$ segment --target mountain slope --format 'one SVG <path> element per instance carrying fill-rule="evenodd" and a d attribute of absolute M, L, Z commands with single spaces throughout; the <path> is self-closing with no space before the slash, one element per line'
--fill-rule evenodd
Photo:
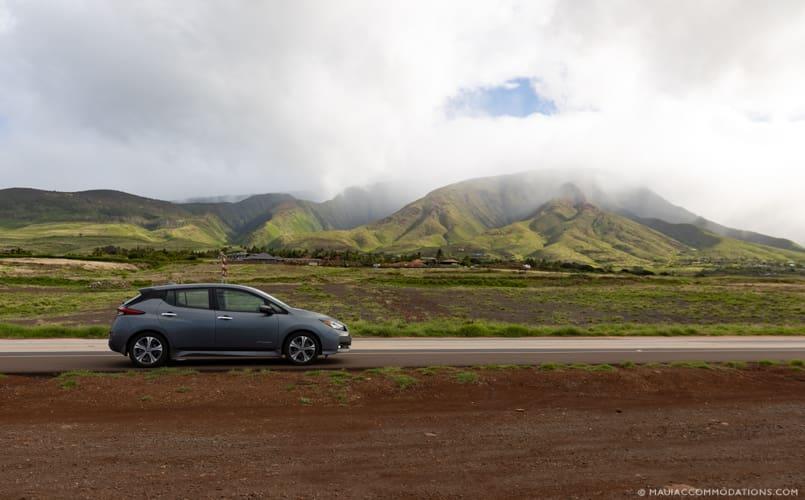
<path fill-rule="evenodd" d="M 541 170 L 467 180 L 437 189 L 386 218 L 370 224 L 352 236 L 343 234 L 332 235 L 340 240 L 357 238 L 367 242 L 363 249 L 369 249 L 376 237 L 382 246 L 388 246 L 393 250 L 410 250 L 419 245 L 426 247 L 449 244 L 456 239 L 466 239 L 489 228 L 499 228 L 527 217 L 544 204 L 553 199 L 582 197 L 590 203 L 606 211 L 625 216 L 641 224 L 641 219 L 655 219 L 674 224 L 690 224 L 707 233 L 792 251 L 805 251 L 802 247 L 789 240 L 730 228 L 715 223 L 671 203 L 645 187 L 631 187 L 617 181 L 607 174 L 592 170 L 573 170 L 567 171 Z M 344 226 L 323 224 L 325 228 L 337 229 Z"/>
<path fill-rule="evenodd" d="M 542 207 L 530 218 L 517 224 L 526 224 L 529 230 L 543 237 L 545 241 L 544 246 L 526 256 L 555 260 L 580 262 L 592 264 L 634 264 L 651 263 L 668 264 L 678 255 L 688 249 L 684 245 L 647 227 L 623 217 L 603 211 L 587 202 L 562 199 L 549 202 Z"/>
<path fill-rule="evenodd" d="M 636 188 L 621 192 L 614 201 L 610 199 L 610 204 L 601 205 L 636 220 L 653 219 L 672 224 L 685 224 L 694 226 L 705 232 L 742 241 L 764 245 L 785 250 L 798 251 L 805 250 L 801 246 L 788 239 L 774 237 L 751 231 L 746 231 L 727 227 L 697 215 L 681 207 L 674 205 L 655 193 L 645 188 Z"/>
<path fill-rule="evenodd" d="M 279 239 L 297 234 L 337 229 L 348 229 L 369 223 L 392 213 L 401 207 L 400 196 L 392 192 L 391 185 L 378 184 L 369 188 L 349 188 L 332 199 L 320 203 L 297 199 L 290 195 L 278 193 L 252 196 L 235 203 L 194 203 L 182 205 L 187 209 L 197 214 L 214 213 L 229 227 L 231 241 L 249 246 L 271 246 Z"/>
<path fill-rule="evenodd" d="M 175 248 L 215 248 L 227 243 L 227 227 L 213 214 L 195 214 L 173 203 L 146 198 L 111 190 L 98 190 L 69 193 L 13 188 L 0 191 L 0 247 L 28 247 L 39 252 L 62 253 L 91 251 L 94 247 L 112 245 L 133 247 L 144 246 Z"/>
<path fill-rule="evenodd" d="M 406 194 L 411 190 L 404 187 L 401 189 L 390 183 L 377 183 L 366 187 L 350 187 L 330 200 L 319 203 L 311 203 L 310 208 L 314 211 L 324 227 L 335 229 L 349 229 L 382 219 L 394 213 L 416 197 Z"/>
<path fill-rule="evenodd" d="M 544 185 L 537 182 L 524 182 L 517 176 L 498 176 L 464 181 L 435 190 L 383 219 L 352 230 L 313 235 L 294 235 L 277 242 L 287 246 L 313 247 L 331 240 L 338 246 L 370 251 L 381 249 L 400 252 L 415 251 L 422 248 L 434 248 L 469 239 L 491 228 L 501 227 L 521 219 L 533 211 L 558 191 L 560 184 L 556 182 Z"/>
<path fill-rule="evenodd" d="M 388 193 L 388 187 L 380 187 L 374 191 L 353 187 L 328 202 L 318 203 L 299 200 L 287 194 L 273 193 L 252 196 L 236 202 L 188 203 L 174 203 L 146 198 L 111 190 L 99 190 L 70 193 L 21 188 L 0 190 L 0 246 L 29 246 L 40 252 L 57 252 L 86 251 L 105 245 L 204 248 L 214 248 L 232 243 L 263 246 L 284 235 L 354 227 L 387 215 L 398 208 L 396 198 Z"/>
<path fill-rule="evenodd" d="M 240 241 L 247 246 L 271 246 L 278 240 L 289 235 L 315 233 L 327 229 L 320 219 L 316 211 L 309 202 L 296 201 L 284 203 L 272 210 L 268 218 L 253 230 L 244 233 Z"/>
<path fill-rule="evenodd" d="M 472 253 L 480 252 L 493 256 L 509 258 L 532 257 L 597 264 L 626 264 L 667 263 L 686 249 L 684 245 L 647 227 L 621 216 L 605 212 L 586 202 L 566 198 L 549 201 L 529 217 L 497 228 L 484 228 L 477 219 L 457 218 L 452 210 L 441 210 L 427 203 L 410 206 L 381 223 L 347 231 L 334 231 L 293 237 L 282 242 L 286 246 L 352 248 L 365 250 L 398 252 L 428 250 L 444 247 L 453 252 Z"/>
<path fill-rule="evenodd" d="M 668 202 L 650 190 L 619 185 L 613 179 L 592 171 L 536 171 L 467 180 L 439 188 L 395 211 L 403 196 L 390 185 L 349 189 L 329 201 L 318 203 L 279 193 L 252 196 L 236 202 L 192 203 L 170 203 L 113 191 L 91 191 L 67 193 L 21 189 L 0 190 L 0 247 L 19 246 L 41 252 L 83 252 L 102 245 L 169 247 L 174 248 L 215 248 L 230 244 L 261 247 L 326 248 L 395 253 L 425 252 L 434 254 L 439 247 L 456 256 L 481 253 L 492 257 L 532 257 L 590 263 L 636 265 L 704 260 L 719 261 L 804 261 L 805 249 L 788 240 L 724 227 Z"/>
<path fill-rule="evenodd" d="M 30 224 L 75 221 L 108 222 L 121 222 L 153 227 L 163 220 L 179 220 L 192 215 L 181 207 L 169 202 L 151 199 L 111 190 L 97 190 L 69 193 L 22 188 L 0 189 L 0 226 L 9 227 L 19 227 Z"/>
<path fill-rule="evenodd" d="M 669 263 L 680 259 L 693 260 L 704 257 L 716 260 L 804 260 L 805 252 L 789 240 L 775 241 L 782 249 L 719 235 L 692 223 L 672 223 L 661 219 L 639 217 L 634 211 L 681 220 L 691 218 L 700 221 L 694 214 L 673 205 L 648 190 L 602 190 L 593 180 L 587 179 L 582 187 L 541 173 L 528 173 L 470 180 L 438 189 L 382 220 L 345 231 L 321 231 L 313 233 L 287 233 L 271 243 L 278 247 L 349 249 L 398 253 L 420 251 L 433 252 L 440 247 L 457 255 L 481 253 L 496 257 L 532 257 L 590 263 L 627 265 Z M 763 241 L 773 241 L 777 239 L 766 237 Z"/>
<path fill-rule="evenodd" d="M 45 254 L 90 253 L 94 248 L 106 246 L 167 248 L 172 249 L 210 249 L 219 248 L 227 244 L 226 234 L 218 221 L 214 219 L 198 218 L 173 227 L 166 227 L 150 230 L 136 224 L 124 223 L 64 222 L 33 224 L 16 228 L 0 228 L 0 248 L 18 247 Z"/>
<path fill-rule="evenodd" d="M 280 193 L 271 193 L 252 196 L 238 202 L 204 203 L 196 203 L 182 204 L 181 207 L 197 215 L 205 215 L 212 214 L 219 218 L 226 228 L 230 240 L 238 242 L 247 238 L 252 232 L 257 230 L 270 219 L 277 211 L 295 206 L 299 201 L 289 195 Z"/>

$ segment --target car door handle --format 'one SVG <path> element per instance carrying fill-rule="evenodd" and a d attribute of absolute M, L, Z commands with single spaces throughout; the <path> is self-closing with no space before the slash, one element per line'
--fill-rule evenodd
<path fill-rule="evenodd" d="M 230 316 L 217 316 L 217 319 L 222 320 L 231 320 L 234 319 Z"/>
<path fill-rule="evenodd" d="M 177 314 L 172 312 L 165 312 L 161 313 L 161 316 L 168 317 L 173 317 L 177 316 Z"/>

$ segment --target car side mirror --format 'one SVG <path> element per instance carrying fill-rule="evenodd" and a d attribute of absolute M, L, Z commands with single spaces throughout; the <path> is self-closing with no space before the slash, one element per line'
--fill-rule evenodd
<path fill-rule="evenodd" d="M 259 306 L 259 310 L 269 316 L 274 314 L 274 310 L 270 305 L 264 304 Z"/>

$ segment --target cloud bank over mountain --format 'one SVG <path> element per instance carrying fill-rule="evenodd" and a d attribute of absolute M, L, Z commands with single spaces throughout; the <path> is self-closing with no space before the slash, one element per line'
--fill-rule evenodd
<path fill-rule="evenodd" d="M 805 95 L 800 90 L 805 77 L 805 3 L 794 1 L 770 4 L 739 2 L 474 2 L 196 2 L 30 2 L 0 0 L 0 187 L 21 186 L 66 190 L 113 188 L 166 199 L 265 192 L 320 191 L 323 199 L 348 186 L 400 179 L 431 187 L 475 176 L 508 173 L 538 168 L 592 168 L 616 172 L 720 223 L 805 240 L 805 140 Z"/>

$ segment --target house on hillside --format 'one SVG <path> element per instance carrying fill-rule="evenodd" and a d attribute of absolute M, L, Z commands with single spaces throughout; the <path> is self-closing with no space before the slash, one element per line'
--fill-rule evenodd
<path fill-rule="evenodd" d="M 381 267 L 398 268 L 422 268 L 427 266 L 423 261 L 423 259 L 415 259 L 410 261 L 404 261 L 387 264 Z M 375 264 L 376 267 L 380 265 Z"/>
<path fill-rule="evenodd" d="M 252 263 L 280 263 L 285 261 L 285 259 L 281 257 L 276 256 L 263 252 L 262 253 L 250 254 L 240 260 L 241 262 Z"/>
<path fill-rule="evenodd" d="M 303 265 L 314 266 L 318 266 L 322 264 L 322 259 L 314 258 L 285 258 L 281 261 L 287 264 Z"/>

